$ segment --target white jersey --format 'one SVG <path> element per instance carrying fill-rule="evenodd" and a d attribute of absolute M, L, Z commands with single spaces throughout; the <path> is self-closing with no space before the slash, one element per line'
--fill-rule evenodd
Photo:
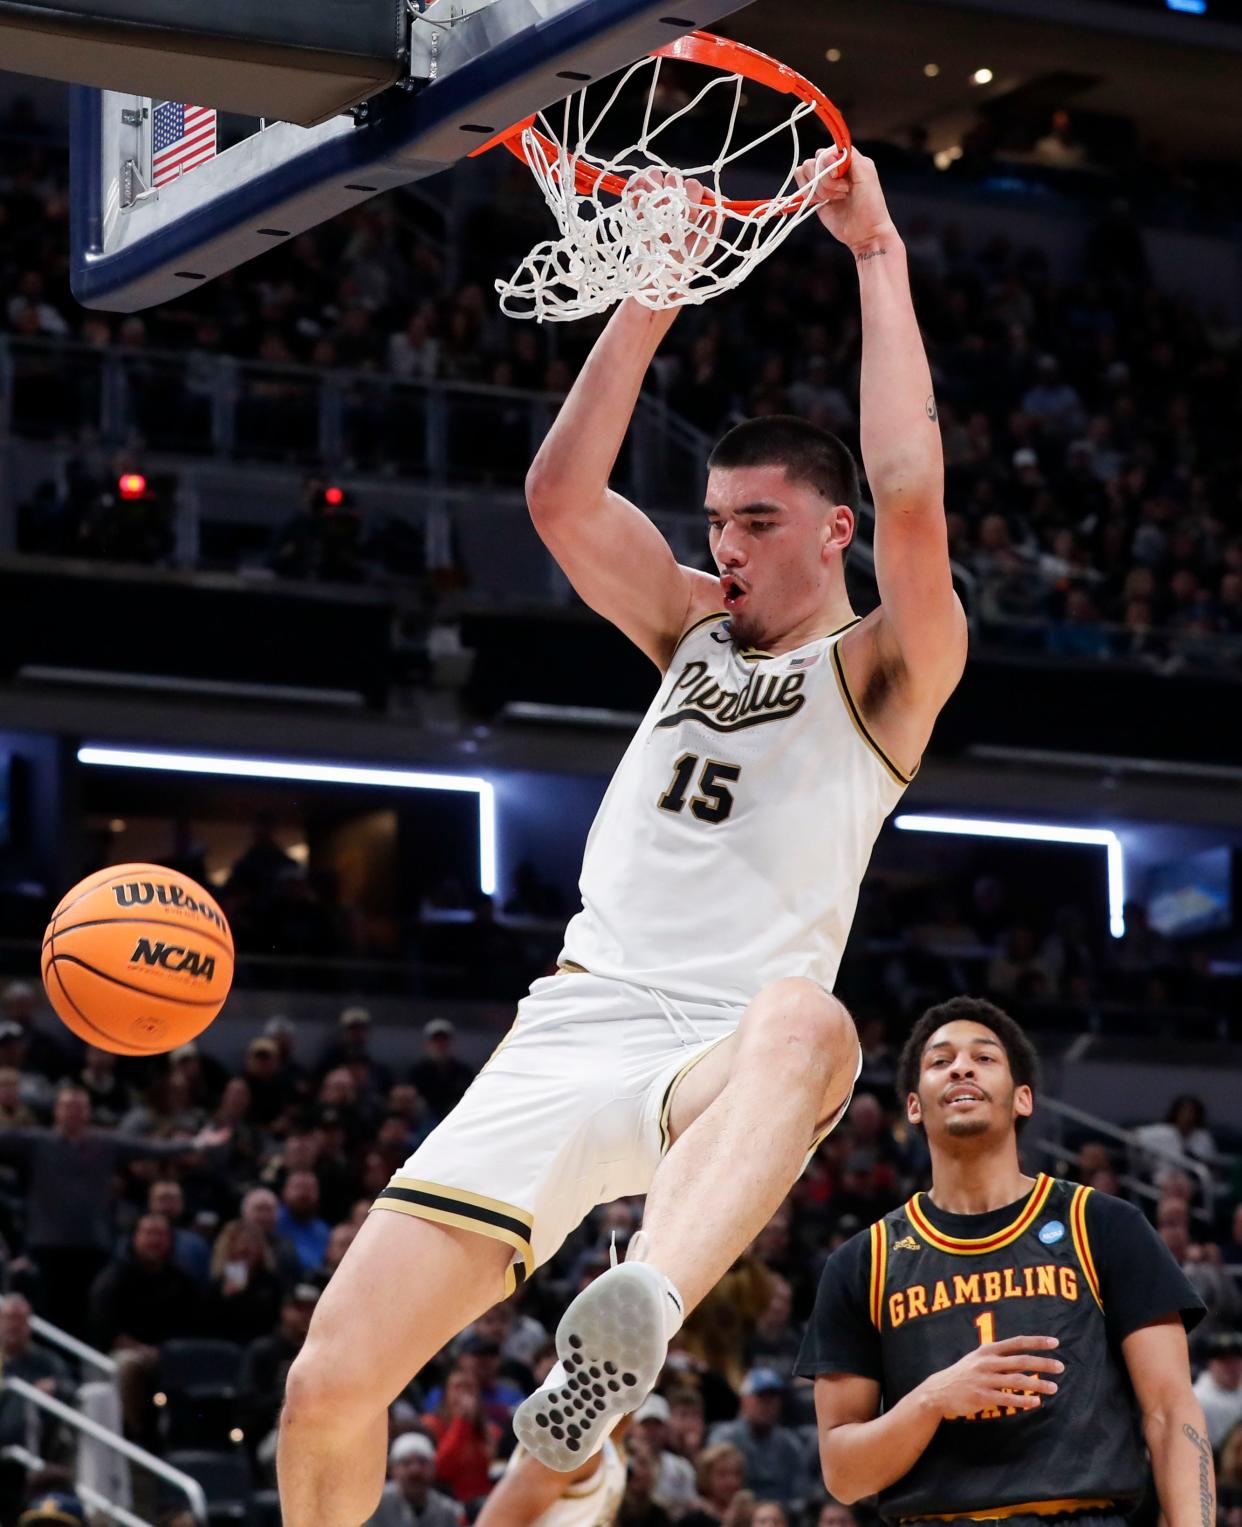
<path fill-rule="evenodd" d="M 602 1460 L 595 1472 L 581 1483 L 569 1485 L 563 1494 L 532 1523 L 529 1527 L 611 1527 L 618 1513 L 626 1488 L 627 1474 L 624 1456 L 619 1446 L 609 1436 L 602 1445 Z M 507 1469 L 512 1469 L 525 1452 L 519 1443 L 511 1456 Z"/>
<path fill-rule="evenodd" d="M 806 976 L 832 990 L 853 918 L 860 883 L 880 827 L 910 782 L 870 735 L 849 689 L 837 649 L 840 638 L 854 623 L 775 658 L 738 648 L 731 639 L 727 614 L 714 614 L 693 625 L 679 643 L 662 684 L 610 783 L 589 835 L 580 883 L 583 908 L 568 925 L 561 963 L 687 998 L 745 1004 L 766 984 L 780 977 Z"/>

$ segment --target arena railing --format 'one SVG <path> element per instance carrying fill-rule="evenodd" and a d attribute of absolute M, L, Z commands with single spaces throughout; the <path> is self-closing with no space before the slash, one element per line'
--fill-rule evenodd
<path fill-rule="evenodd" d="M 31 1314 L 30 1325 L 32 1333 L 43 1344 L 53 1346 L 85 1367 L 94 1368 L 107 1379 L 115 1379 L 119 1367 L 114 1359 L 39 1316 Z"/>
<path fill-rule="evenodd" d="M 1154 625 L 1143 632 L 1103 618 L 1069 626 L 1050 613 L 1026 616 L 1007 615 L 997 609 L 994 597 L 997 581 L 976 577 L 978 626 L 982 635 L 995 645 L 1050 661 L 1106 660 L 1167 677 L 1186 671 L 1242 671 L 1242 636 L 1229 632 L 1179 629 Z M 1028 595 L 1041 593 L 1039 571 L 1033 566 L 1024 586 Z M 1052 581 L 1046 581 L 1042 594 L 1051 604 L 1060 593 Z"/>
<path fill-rule="evenodd" d="M 54 475 L 55 460 L 42 454 L 50 440 L 64 461 L 76 452 L 75 439 L 93 454 L 114 450 L 151 470 L 175 470 L 182 488 L 177 508 L 175 564 L 194 567 L 213 495 L 205 473 L 214 467 L 340 472 L 389 512 L 404 483 L 415 482 L 435 489 L 450 517 L 479 492 L 520 503 L 524 475 L 562 399 L 556 394 L 452 381 L 412 382 L 377 372 L 269 364 L 216 355 L 118 348 L 103 350 L 70 340 L 0 336 L 0 439 L 40 445 L 46 476 Z M 702 550 L 698 519 L 712 439 L 672 410 L 658 393 L 642 393 L 618 465 L 616 485 L 643 506 L 694 524 L 694 540 L 672 532 L 678 558 L 694 561 Z M 853 559 L 855 574 L 873 584 L 874 509 L 864 501 Z M 967 567 L 954 563 L 954 577 L 969 613 L 975 607 L 975 579 Z M 283 519 L 274 495 L 263 498 L 273 529 Z M 245 494 L 228 493 L 228 516 L 238 512 Z M 13 545 L 12 529 L 0 524 L 0 551 Z"/>
<path fill-rule="evenodd" d="M 527 469 L 563 398 L 558 394 L 448 379 L 406 380 L 388 372 L 253 361 L 206 352 L 92 346 L 68 338 L 0 336 L 0 441 L 9 438 L 88 444 L 97 449 L 228 462 L 277 463 L 336 474 L 370 474 L 451 488 L 481 484 L 520 493 Z M 654 396 L 643 393 L 618 464 L 617 485 L 646 506 L 697 510 L 701 503 L 710 440 Z"/>
<path fill-rule="evenodd" d="M 117 1377 L 119 1367 L 114 1359 L 40 1316 L 32 1314 L 29 1321 L 32 1334 L 43 1346 L 51 1346 L 77 1365 L 81 1379 L 74 1398 L 81 1414 L 103 1426 L 111 1433 L 119 1435 L 121 1428 L 121 1408 Z M 107 1511 L 116 1521 L 128 1522 L 132 1515 L 127 1508 L 131 1498 L 131 1484 L 127 1461 L 92 1438 L 83 1436 L 79 1444 L 77 1459 L 77 1485 L 84 1500 L 89 1495 L 115 1509 Z M 38 1433 L 32 1432 L 27 1441 L 33 1446 Z M 27 1406 L 27 1416 L 34 1421 L 35 1413 Z"/>
<path fill-rule="evenodd" d="M 8 1376 L 0 1380 L 0 1387 L 57 1419 L 76 1433 L 117 1454 L 128 1462 L 146 1470 L 183 1495 L 197 1527 L 208 1527 L 208 1511 L 206 1495 L 201 1485 L 190 1476 L 120 1435 L 113 1432 L 61 1401 L 19 1378 Z M 124 1508 L 108 1502 L 104 1496 L 92 1490 L 95 1500 L 93 1505 L 127 1527 L 148 1527 L 143 1521 Z"/>
<path fill-rule="evenodd" d="M 1154 1208 L 1162 1196 L 1160 1190 L 1148 1181 L 1128 1171 L 1117 1173 L 1117 1183 L 1134 1199 L 1145 1200 L 1148 1206 Z M 1065 1145 L 1063 1141 L 1047 1136 L 1040 1136 L 1032 1142 L 1051 1159 L 1069 1163 L 1076 1167 L 1082 1163 L 1082 1153 Z M 1210 1222 L 1210 1217 L 1206 1209 L 1196 1205 L 1191 1208 L 1192 1216 L 1206 1223 Z M 1040 1099 L 1040 1107 L 1046 1106 L 1048 1099 Z"/>
<path fill-rule="evenodd" d="M 1201 1217 L 1212 1220 L 1217 1196 L 1228 1190 L 1217 1179 L 1210 1166 L 1199 1159 L 1171 1149 L 1139 1140 L 1137 1132 L 1123 1128 L 1081 1108 L 1052 1097 L 1040 1097 L 1040 1109 L 1046 1109 L 1060 1121 L 1063 1134 L 1065 1123 L 1086 1127 L 1124 1147 L 1130 1170 L 1122 1182 L 1145 1197 L 1160 1198 L 1159 1190 L 1146 1183 L 1141 1173 L 1142 1166 L 1154 1158 L 1163 1164 L 1174 1167 L 1197 1182 L 1201 1197 Z M 1040 1145 L 1048 1143 L 1063 1154 L 1069 1154 L 1061 1143 L 1041 1141 Z"/>
<path fill-rule="evenodd" d="M 124 1527 L 151 1527 L 150 1523 L 124 1506 L 112 1501 L 105 1495 L 90 1485 L 75 1480 L 74 1492 L 93 1515 L 101 1516 Z M 2 1450 L 3 1456 L 13 1458 L 30 1472 L 47 1468 L 47 1461 L 28 1447 L 11 1443 Z"/>

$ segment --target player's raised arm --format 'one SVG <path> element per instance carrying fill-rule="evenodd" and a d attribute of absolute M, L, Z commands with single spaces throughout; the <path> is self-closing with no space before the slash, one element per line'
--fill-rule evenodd
<path fill-rule="evenodd" d="M 688 622 L 694 574 L 678 565 L 665 538 L 647 516 L 608 485 L 648 368 L 676 312 L 654 312 L 629 299 L 618 308 L 592 350 L 535 459 L 526 478 L 527 504 L 539 535 L 585 603 L 614 624 L 662 669 Z"/>
<path fill-rule="evenodd" d="M 617 626 L 663 669 L 680 635 L 693 618 L 692 600 L 718 599 L 717 581 L 678 564 L 660 530 L 635 506 L 607 486 L 632 417 L 648 367 L 675 317 L 675 310 L 654 312 L 629 299 L 617 309 L 591 352 L 526 477 L 527 503 L 537 531 L 580 596 L 590 607 Z"/>
<path fill-rule="evenodd" d="M 862 456 L 876 513 L 874 556 L 883 613 L 880 625 L 881 656 L 899 672 L 908 702 L 933 717 L 960 679 L 966 652 L 966 621 L 952 584 L 945 517 L 943 454 L 930 370 L 913 307 L 905 248 L 889 215 L 873 161 L 855 152 L 845 177 L 820 182 L 821 221 L 854 255 L 859 281 L 863 335 L 860 408 Z"/>

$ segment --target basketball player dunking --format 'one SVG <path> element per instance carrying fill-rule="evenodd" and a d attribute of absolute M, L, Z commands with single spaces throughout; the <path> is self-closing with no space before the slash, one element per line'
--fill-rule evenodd
<path fill-rule="evenodd" d="M 607 486 L 647 369 L 674 315 L 623 303 L 597 343 L 527 477 L 529 507 L 539 533 L 584 600 L 628 635 L 657 665 L 663 681 L 609 788 L 589 838 L 581 882 L 583 910 L 570 922 L 559 974 L 535 982 L 509 1035 L 459 1104 L 386 1188 L 318 1305 L 309 1337 L 288 1378 L 278 1465 L 285 1527 L 358 1527 L 383 1486 L 387 1405 L 450 1338 L 546 1260 L 595 1203 L 646 1192 L 646 1218 L 627 1259 L 581 1293 L 557 1330 L 560 1364 L 516 1416 L 518 1437 L 543 1464 L 568 1472 L 590 1457 L 619 1416 L 637 1407 L 658 1376 L 670 1336 L 776 1210 L 814 1143 L 845 1111 L 861 1059 L 851 1019 L 831 992 L 875 835 L 907 785 L 965 661 L 966 622 L 951 582 L 943 501 L 943 462 L 930 374 L 911 300 L 905 256 L 871 162 L 857 153 L 842 180 L 821 182 L 819 218 L 856 258 L 862 311 L 861 442 L 877 516 L 873 548 L 882 605 L 860 620 L 849 607 L 842 562 L 856 524 L 858 469 L 838 439 L 795 419 L 750 421 L 728 434 L 711 455 L 706 517 L 718 578 L 679 566 L 651 521 Z"/>
<path fill-rule="evenodd" d="M 1212 1457 L 1202 1410 L 1192 1390 L 1186 1332 L 1204 1314 L 1201 1300 L 1140 1211 L 1124 1201 L 1068 1182 L 1022 1174 L 1016 1135 L 1032 1111 L 1038 1069 L 1034 1049 L 1015 1020 L 984 1000 L 958 998 L 929 1010 L 916 1024 L 899 1060 L 897 1084 L 911 1123 L 925 1132 L 931 1158 L 931 1188 L 848 1242 L 828 1259 L 797 1371 L 815 1379 L 823 1476 L 830 1494 L 847 1503 L 878 1493 L 880 1514 L 888 1523 L 1003 1520 L 1010 1527 L 1121 1527 L 1145 1491 L 1148 1452 L 1166 1527 L 1216 1527 Z"/>

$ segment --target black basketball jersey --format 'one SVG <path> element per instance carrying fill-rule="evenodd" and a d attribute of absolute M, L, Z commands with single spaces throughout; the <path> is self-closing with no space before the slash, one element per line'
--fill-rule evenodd
<path fill-rule="evenodd" d="M 880 1513 L 891 1523 L 979 1515 L 1049 1514 L 1058 1511 L 1127 1510 L 1142 1496 L 1148 1470 L 1134 1395 L 1118 1346 L 1109 1339 L 1085 1209 L 1091 1189 L 1040 1175 L 1030 1195 L 1009 1213 L 981 1216 L 990 1233 L 973 1239 L 946 1233 L 933 1224 L 920 1194 L 873 1226 L 860 1258 L 869 1262 L 867 1317 L 876 1334 L 877 1369 L 884 1405 L 890 1408 L 932 1374 L 944 1370 L 978 1344 L 1020 1335 L 1052 1335 L 1060 1340 L 1054 1355 L 1066 1365 L 1056 1392 L 1033 1411 L 1004 1406 L 972 1417 L 943 1421 L 913 1469 L 879 1496 Z M 811 1356 L 798 1365 L 803 1372 L 868 1371 Z M 1164 1307 L 1180 1308 L 1180 1295 Z"/>
<path fill-rule="evenodd" d="M 880 1332 L 885 1402 L 892 1405 L 931 1374 L 950 1366 L 973 1346 L 1018 1335 L 1051 1335 L 1060 1340 L 1054 1355 L 1066 1365 L 1057 1388 L 1034 1412 L 1005 1407 L 942 1423 L 915 1468 L 880 1497 L 881 1513 L 891 1521 L 984 1511 L 1063 1501 L 1066 1509 L 1083 1509 L 1087 1502 L 1125 1509 L 1140 1499 L 1146 1480 L 1146 1456 L 1131 1386 L 1121 1358 L 1110 1346 L 1085 1219 L 1087 1188 L 1041 1176 L 1007 1228 L 973 1241 L 939 1232 L 921 1207 L 919 1195 L 871 1228 L 871 1313 Z"/>

